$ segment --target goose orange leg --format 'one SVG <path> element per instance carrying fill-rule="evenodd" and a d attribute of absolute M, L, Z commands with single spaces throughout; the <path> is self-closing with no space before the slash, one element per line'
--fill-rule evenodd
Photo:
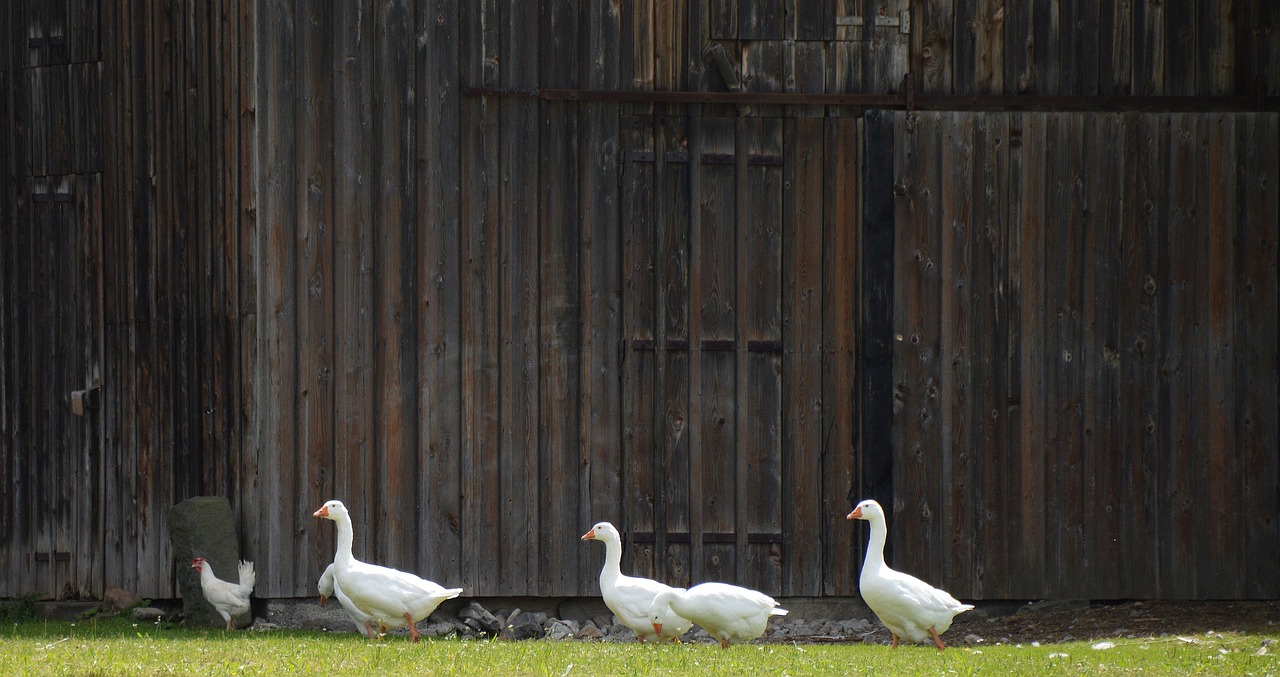
<path fill-rule="evenodd" d="M 943 651 L 945 649 L 945 645 L 942 641 L 934 626 L 931 626 L 929 629 L 930 634 L 934 640 L 935 644 L 939 651 Z"/>
<path fill-rule="evenodd" d="M 892 648 L 896 650 L 899 644 L 899 636 L 895 633 L 891 633 L 892 637 Z"/>
<path fill-rule="evenodd" d="M 412 642 L 415 643 L 419 642 L 420 634 L 417 629 L 410 614 L 406 612 L 404 616 L 408 625 L 409 631 L 412 638 Z"/>

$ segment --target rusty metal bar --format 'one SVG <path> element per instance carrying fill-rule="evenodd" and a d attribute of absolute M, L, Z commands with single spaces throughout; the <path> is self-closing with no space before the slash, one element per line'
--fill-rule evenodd
<path fill-rule="evenodd" d="M 651 91 L 552 89 L 517 89 L 462 87 L 462 93 L 467 96 L 524 97 L 552 101 L 587 101 L 625 103 L 654 103 L 788 105 L 828 105 L 886 109 L 953 110 L 994 110 L 1097 111 L 1161 111 L 1176 112 L 1223 111 L 1280 111 L 1280 97 L 1238 96 L 1012 95 L 837 94 L 788 92 L 784 93 Z"/>

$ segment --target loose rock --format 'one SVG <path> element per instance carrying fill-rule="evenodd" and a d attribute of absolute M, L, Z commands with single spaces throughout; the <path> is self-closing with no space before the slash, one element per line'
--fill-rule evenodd
<path fill-rule="evenodd" d="M 142 622 L 154 622 L 162 620 L 164 616 L 164 612 L 158 608 L 150 607 L 135 607 L 132 612 L 134 620 Z"/>

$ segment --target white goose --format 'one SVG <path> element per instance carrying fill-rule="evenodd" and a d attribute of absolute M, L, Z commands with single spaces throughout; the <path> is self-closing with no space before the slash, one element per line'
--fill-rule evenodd
<path fill-rule="evenodd" d="M 331 563 L 326 568 L 318 582 L 318 589 L 321 599 L 321 605 L 324 606 L 330 597 L 336 597 L 341 605 L 357 628 L 369 639 L 377 637 L 373 629 L 373 617 L 357 608 L 336 584 L 335 565 Z M 381 631 L 385 631 L 385 626 L 380 626 Z"/>
<path fill-rule="evenodd" d="M 722 648 L 727 648 L 731 641 L 748 641 L 763 635 L 770 615 L 786 615 L 788 611 L 777 607 L 777 602 L 770 597 L 757 591 L 722 583 L 711 582 L 697 585 L 688 589 L 672 588 L 658 594 L 650 606 L 650 618 L 656 632 L 662 632 L 661 618 L 669 609 L 699 625 L 718 641 Z"/>
<path fill-rule="evenodd" d="M 887 536 L 887 526 L 883 508 L 875 500 L 863 500 L 846 516 L 849 520 L 860 519 L 870 522 L 871 534 L 859 582 L 862 598 L 892 634 L 892 647 L 897 648 L 900 636 L 917 643 L 932 639 L 938 649 L 943 650 L 945 646 L 940 637 L 950 626 L 955 616 L 974 607 L 960 602 L 951 595 L 910 575 L 895 571 L 885 563 L 883 551 Z"/>
<path fill-rule="evenodd" d="M 335 590 L 341 590 L 354 606 L 384 626 L 394 627 L 402 622 L 408 627 L 413 642 L 418 642 L 420 635 L 415 626 L 416 622 L 426 617 L 444 601 L 458 596 L 464 590 L 460 588 L 448 589 L 412 574 L 359 561 L 352 555 L 353 529 L 349 514 L 342 501 L 330 500 L 315 512 L 313 516 L 330 519 L 335 522 L 337 530 L 337 545 L 334 562 Z"/>
<path fill-rule="evenodd" d="M 651 579 L 623 575 L 620 570 L 622 547 L 619 532 L 610 522 L 600 522 L 582 536 L 581 540 L 597 540 L 603 542 L 606 548 L 606 557 L 599 579 L 602 596 L 605 603 L 621 623 L 635 631 L 639 641 L 667 639 L 675 640 L 690 629 L 692 622 L 667 609 L 657 625 L 650 618 L 650 607 L 655 597 L 660 593 L 674 588 Z"/>

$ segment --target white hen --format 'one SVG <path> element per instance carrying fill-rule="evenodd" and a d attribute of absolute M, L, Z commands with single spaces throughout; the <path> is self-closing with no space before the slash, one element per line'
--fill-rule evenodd
<path fill-rule="evenodd" d="M 859 582 L 862 598 L 892 634 L 892 647 L 897 648 L 901 636 L 915 642 L 925 642 L 932 639 L 939 651 L 946 647 L 939 636 L 949 628 L 955 615 L 975 607 L 960 602 L 951 595 L 910 575 L 893 570 L 885 563 L 883 551 L 887 536 L 886 518 L 882 508 L 875 500 L 863 500 L 847 516 L 848 520 L 861 519 L 870 522 L 871 533 Z"/>
<path fill-rule="evenodd" d="M 787 610 L 778 608 L 775 600 L 761 592 L 724 583 L 709 582 L 697 585 L 688 589 L 674 588 L 658 593 L 650 607 L 650 616 L 655 631 L 662 633 L 661 615 L 668 608 L 702 627 L 726 649 L 732 641 L 749 641 L 763 634 L 771 615 L 787 615 Z"/>
<path fill-rule="evenodd" d="M 621 623 L 635 631 L 639 641 L 666 639 L 675 640 L 690 629 L 692 622 L 667 609 L 660 619 L 661 631 L 656 631 L 650 616 L 650 607 L 655 597 L 660 593 L 674 588 L 651 579 L 627 576 L 620 572 L 622 549 L 620 534 L 610 522 L 600 522 L 582 536 L 582 540 L 600 540 L 606 545 L 606 557 L 599 579 L 602 596 L 605 603 Z"/>
<path fill-rule="evenodd" d="M 253 563 L 241 561 L 239 565 L 239 583 L 231 583 L 217 578 L 212 568 L 204 558 L 198 557 L 193 559 L 191 566 L 199 573 L 202 590 L 205 597 L 226 622 L 226 629 L 231 630 L 234 617 L 247 613 L 250 609 L 250 598 L 256 579 Z"/>
<path fill-rule="evenodd" d="M 459 588 L 448 589 L 412 574 L 359 561 L 351 554 L 354 535 L 351 519 L 345 506 L 341 501 L 330 500 L 312 515 L 334 521 L 337 529 L 337 547 L 334 560 L 336 589 L 340 589 L 356 608 L 372 617 L 374 621 L 391 628 L 401 623 L 407 624 L 413 643 L 419 641 L 420 634 L 415 626 L 416 622 L 426 617 L 444 601 L 458 596 L 463 590 Z"/>

